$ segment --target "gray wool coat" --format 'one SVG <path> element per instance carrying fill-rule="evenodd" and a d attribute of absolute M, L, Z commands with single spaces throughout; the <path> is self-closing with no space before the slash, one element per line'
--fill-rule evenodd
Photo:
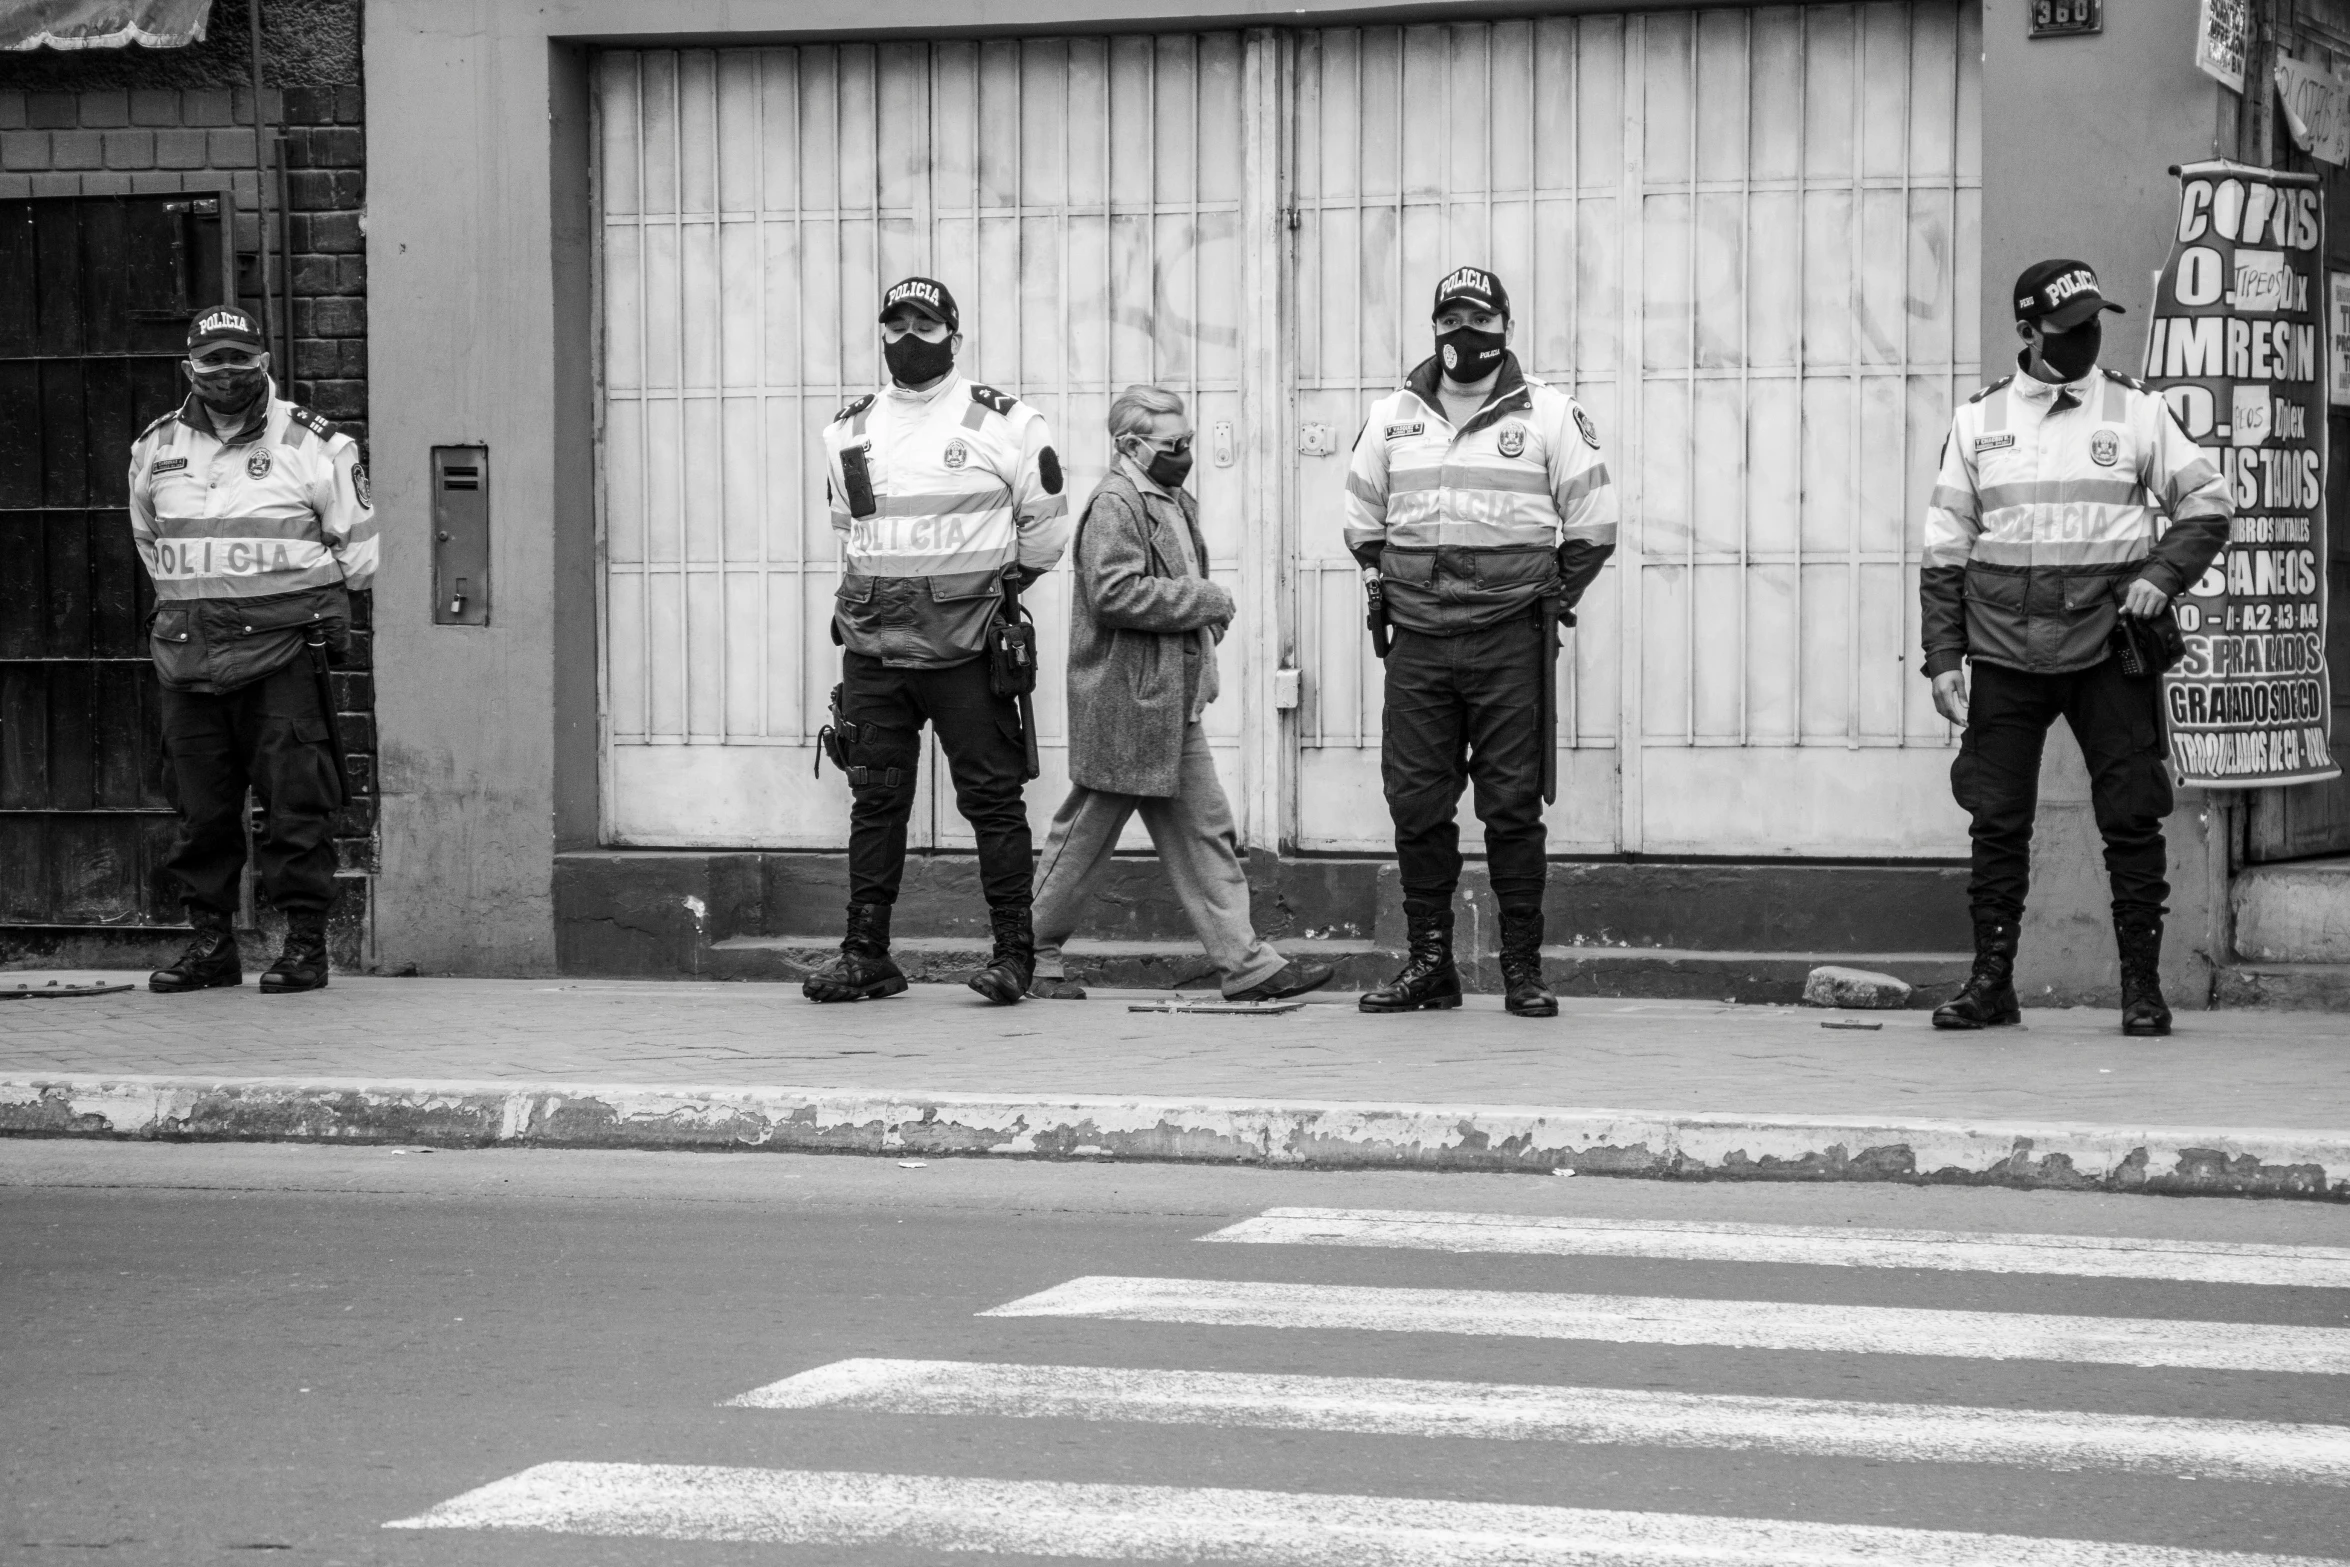
<path fill-rule="evenodd" d="M 1229 592 L 1203 575 L 1186 574 L 1174 529 L 1188 530 L 1193 559 L 1204 564 L 1208 556 L 1197 525 L 1197 501 L 1182 489 L 1171 499 L 1144 494 L 1121 469 L 1113 469 L 1093 494 L 1077 527 L 1067 683 L 1070 776 L 1076 785 L 1109 793 L 1165 797 L 1175 795 L 1188 714 L 1185 687 L 1186 642 L 1201 647 L 1200 688 L 1212 699 L 1216 683 L 1214 636 L 1197 636 L 1229 624 L 1235 609 Z"/>

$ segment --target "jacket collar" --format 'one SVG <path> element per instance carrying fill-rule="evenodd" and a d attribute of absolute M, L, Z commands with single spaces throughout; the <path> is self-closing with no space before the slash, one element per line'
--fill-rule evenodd
<path fill-rule="evenodd" d="M 2010 394 L 2026 402 L 2048 404 L 2046 411 L 2052 413 L 2086 404 L 2101 390 L 2106 377 L 2101 366 L 2093 365 L 2079 378 L 2068 383 L 2054 384 L 2039 380 L 2025 369 L 2026 355 L 2019 352 L 2017 373 L 2009 383 Z"/>
<path fill-rule="evenodd" d="M 275 385 L 271 382 L 267 395 L 259 402 L 256 413 L 242 426 L 225 437 L 217 436 L 213 423 L 191 392 L 183 402 L 177 415 L 178 421 L 200 435 L 219 439 L 222 445 L 231 447 L 254 443 L 263 436 L 278 405 Z"/>
<path fill-rule="evenodd" d="M 1505 350 L 1503 361 L 1496 374 L 1495 383 L 1485 403 L 1455 434 L 1466 435 L 1484 427 L 1511 411 L 1531 408 L 1531 394 L 1514 353 Z M 1438 359 L 1432 355 L 1413 370 L 1404 384 L 1425 406 L 1440 417 L 1444 417 L 1437 383 L 1442 371 Z"/>

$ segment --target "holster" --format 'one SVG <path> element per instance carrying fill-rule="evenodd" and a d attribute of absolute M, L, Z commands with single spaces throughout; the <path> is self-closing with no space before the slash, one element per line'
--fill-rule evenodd
<path fill-rule="evenodd" d="M 349 800 L 349 771 L 330 672 L 330 651 L 324 628 L 312 629 L 305 639 L 305 647 L 313 673 L 315 685 L 333 760 L 336 779 L 336 802 L 339 807 Z"/>
<path fill-rule="evenodd" d="M 987 644 L 991 693 L 998 698 L 1015 700 L 1024 743 L 1026 779 L 1033 780 L 1041 775 L 1041 761 L 1032 700 L 1037 681 L 1036 628 L 1020 600 L 1018 583 L 1008 575 L 1003 585 L 1000 611 L 989 627 Z"/>
<path fill-rule="evenodd" d="M 827 755 L 847 778 L 853 789 L 864 787 L 873 780 L 874 768 L 851 760 L 850 751 L 866 739 L 866 730 L 872 727 L 847 720 L 842 713 L 843 685 L 836 684 L 830 695 L 829 705 L 832 721 L 818 731 L 819 751 L 812 772 L 820 777 L 822 761 Z M 894 788 L 902 781 L 901 769 L 891 766 L 882 769 L 884 786 Z"/>

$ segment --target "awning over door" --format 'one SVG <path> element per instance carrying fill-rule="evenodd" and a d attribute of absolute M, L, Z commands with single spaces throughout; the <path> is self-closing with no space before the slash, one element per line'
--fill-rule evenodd
<path fill-rule="evenodd" d="M 211 0 L 0 0 L 0 50 L 119 48 L 135 43 L 152 48 L 179 48 L 204 39 Z"/>

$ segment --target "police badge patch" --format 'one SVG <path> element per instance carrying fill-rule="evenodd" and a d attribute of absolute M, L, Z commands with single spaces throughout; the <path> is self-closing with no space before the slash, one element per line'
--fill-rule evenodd
<path fill-rule="evenodd" d="M 1575 419 L 1582 437 L 1587 444 L 1595 450 L 1599 449 L 1601 443 L 1594 424 L 1587 412 L 1578 405 L 1573 410 Z"/>
<path fill-rule="evenodd" d="M 1517 458 L 1524 452 L 1528 430 L 1521 424 L 1513 421 L 1504 424 L 1497 432 L 1497 446 L 1501 455 L 1508 458 Z"/>
<path fill-rule="evenodd" d="M 945 467 L 949 469 L 961 469 L 968 461 L 968 448 L 962 440 L 958 438 L 950 441 L 944 449 L 943 459 Z"/>
<path fill-rule="evenodd" d="M 365 464 L 355 464 L 352 471 L 352 478 L 355 494 L 361 508 L 371 509 L 372 504 Z"/>
<path fill-rule="evenodd" d="M 2115 465 L 2119 454 L 2119 442 L 2117 434 L 2113 430 L 2101 429 L 2093 433 L 2090 443 L 2090 453 L 2094 462 L 2100 466 L 2111 467 Z"/>
<path fill-rule="evenodd" d="M 269 450 L 263 449 L 254 452 L 249 456 L 245 465 L 248 476 L 255 480 L 265 479 L 272 470 L 272 458 Z"/>

